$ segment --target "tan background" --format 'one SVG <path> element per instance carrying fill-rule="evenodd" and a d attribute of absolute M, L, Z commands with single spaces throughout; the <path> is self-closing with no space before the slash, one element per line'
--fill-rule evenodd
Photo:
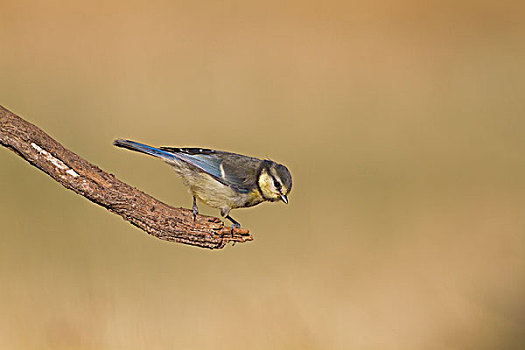
<path fill-rule="evenodd" d="M 157 160 L 112 147 L 113 138 L 125 137 L 157 145 L 210 147 L 274 159 L 288 165 L 295 179 L 289 205 L 269 204 L 233 212 L 233 216 L 254 233 L 256 241 L 215 252 L 159 241 L 62 187 L 6 149 L 0 149 L 0 349 L 517 349 L 525 343 L 525 201 L 524 196 L 525 152 L 525 7 L 521 1 L 342 1 L 296 2 L 194 1 L 2 1 L 0 13 L 0 103 L 40 127 L 75 152 L 131 184 L 174 206 L 191 206 L 191 198 L 173 171 Z M 206 214 L 218 215 L 217 210 L 201 207 Z"/>

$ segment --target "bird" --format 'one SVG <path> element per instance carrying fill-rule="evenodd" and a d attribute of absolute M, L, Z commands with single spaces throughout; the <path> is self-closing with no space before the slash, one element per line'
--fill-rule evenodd
<path fill-rule="evenodd" d="M 197 199 L 211 207 L 219 209 L 222 217 L 231 221 L 232 225 L 231 229 L 240 228 L 240 224 L 230 216 L 230 210 L 240 208 L 251 207 L 266 201 L 271 202 L 281 201 L 288 205 L 288 196 L 292 187 L 292 177 L 287 167 L 283 165 L 267 159 L 260 159 L 244 155 L 228 152 L 204 148 L 153 147 L 142 143 L 123 139 L 117 139 L 112 143 L 118 147 L 150 155 L 159 158 L 174 168 L 190 191 L 193 197 L 192 213 L 195 222 L 198 212 Z"/>

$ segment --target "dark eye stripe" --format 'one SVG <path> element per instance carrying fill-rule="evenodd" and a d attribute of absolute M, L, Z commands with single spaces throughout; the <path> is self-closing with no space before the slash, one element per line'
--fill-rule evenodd
<path fill-rule="evenodd" d="M 275 188 L 280 191 L 281 187 L 281 185 L 279 181 L 277 181 L 277 179 L 272 175 L 271 175 Z"/>

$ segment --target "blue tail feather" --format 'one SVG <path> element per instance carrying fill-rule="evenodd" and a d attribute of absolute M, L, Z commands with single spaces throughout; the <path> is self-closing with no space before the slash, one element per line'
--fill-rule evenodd
<path fill-rule="evenodd" d="M 115 146 L 143 153 L 167 160 L 172 160 L 177 158 L 173 153 L 162 150 L 154 147 L 139 143 L 134 141 L 121 139 L 116 139 L 113 143 Z"/>

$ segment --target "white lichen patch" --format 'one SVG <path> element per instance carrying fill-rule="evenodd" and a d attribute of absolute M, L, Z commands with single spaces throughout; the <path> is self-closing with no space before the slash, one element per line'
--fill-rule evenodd
<path fill-rule="evenodd" d="M 74 177 L 78 177 L 80 175 L 76 173 L 73 169 L 70 169 L 66 171 L 66 173 Z"/>
<path fill-rule="evenodd" d="M 62 170 L 65 170 L 66 173 L 76 178 L 80 175 L 66 165 L 60 160 L 56 158 L 48 152 L 36 144 L 31 142 L 31 146 L 41 154 L 45 157 L 46 160 L 50 162 L 56 167 Z"/>

